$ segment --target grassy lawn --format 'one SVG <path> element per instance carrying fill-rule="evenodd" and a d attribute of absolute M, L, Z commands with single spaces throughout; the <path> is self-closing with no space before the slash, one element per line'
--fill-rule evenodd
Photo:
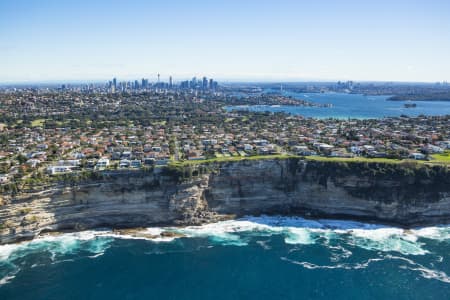
<path fill-rule="evenodd" d="M 154 125 L 157 126 L 155 125 L 165 126 L 167 122 L 165 121 L 167 120 L 162 120 L 160 121 L 156 121 L 152 122 L 152 125 Z"/>
<path fill-rule="evenodd" d="M 447 151 L 441 154 L 437 154 L 431 155 L 434 160 L 433 161 L 446 163 L 450 163 L 450 151 Z"/>
<path fill-rule="evenodd" d="M 450 164 L 450 154 L 446 156 L 445 154 L 440 156 L 434 161 L 423 161 L 404 159 L 404 160 L 384 158 L 368 158 L 362 157 L 348 158 L 330 157 L 312 156 L 304 157 L 305 160 L 310 161 L 339 162 L 358 163 L 364 162 L 369 163 L 379 163 L 396 164 L 410 162 L 427 164 L 431 164 L 434 162 Z M 299 157 L 299 156 L 284 154 L 279 154 L 275 155 L 260 155 L 243 157 L 239 156 L 230 156 L 232 157 L 222 156 L 210 159 L 203 160 L 185 161 L 172 161 L 170 164 L 174 166 L 178 166 L 193 165 L 205 163 L 226 162 L 249 160 L 276 159 L 283 159 Z"/>
<path fill-rule="evenodd" d="M 309 156 L 305 158 L 306 160 L 317 161 L 325 161 L 346 162 L 367 162 L 386 163 L 390 163 L 394 164 L 404 162 L 409 160 L 403 160 L 384 158 L 373 158 L 359 157 L 349 158 L 331 157 L 313 156 Z"/>
<path fill-rule="evenodd" d="M 33 120 L 31 124 L 32 127 L 42 127 L 44 125 L 45 119 L 35 119 L 37 120 Z"/>
<path fill-rule="evenodd" d="M 210 159 L 200 160 L 194 160 L 188 161 L 190 160 L 182 161 L 174 161 L 170 162 L 171 165 L 176 166 L 180 166 L 193 165 L 206 163 L 223 162 L 239 161 L 246 160 L 254 160 L 267 159 L 288 158 L 293 157 L 295 156 L 283 155 L 257 155 L 259 156 L 239 157 L 241 156 L 229 157 L 219 157 Z"/>

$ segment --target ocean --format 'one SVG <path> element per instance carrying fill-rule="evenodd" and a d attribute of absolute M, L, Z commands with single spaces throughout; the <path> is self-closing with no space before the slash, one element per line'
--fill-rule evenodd
<path fill-rule="evenodd" d="M 200 226 L 177 228 L 147 228 L 145 232 L 158 235 L 162 231 L 174 232 L 176 236 L 153 239 L 138 238 L 131 236 L 118 235 L 107 229 L 47 236 L 23 243 L 0 246 L 0 299 L 239 299 L 450 299 L 450 226 L 425 227 L 408 230 L 393 227 L 349 221 L 325 220 L 311 220 L 295 217 L 262 216 L 245 218 Z"/>
<path fill-rule="evenodd" d="M 306 93 L 282 92 L 283 95 L 318 103 L 325 104 L 332 104 L 332 107 L 313 107 L 291 106 L 271 106 L 263 105 L 227 106 L 228 110 L 238 109 L 239 110 L 282 112 L 308 117 L 321 118 L 337 118 L 341 119 L 352 118 L 362 119 L 375 118 L 392 117 L 404 115 L 410 116 L 427 115 L 443 115 L 450 114 L 450 101 L 413 101 L 409 102 L 397 101 L 387 101 L 388 96 L 367 96 L 359 94 L 331 93 Z M 418 106 L 411 108 L 405 108 L 404 103 L 414 103 Z"/>

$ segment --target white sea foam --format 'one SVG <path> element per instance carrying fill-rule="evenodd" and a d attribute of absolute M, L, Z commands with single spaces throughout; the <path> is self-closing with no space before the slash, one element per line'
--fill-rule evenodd
<path fill-rule="evenodd" d="M 284 239 L 287 244 L 309 245 L 319 242 L 329 243 L 334 240 L 368 250 L 388 252 L 397 252 L 407 255 L 422 255 L 427 254 L 428 250 L 424 249 L 424 243 L 417 240 L 421 237 L 442 240 L 450 240 L 450 228 L 446 227 L 441 228 L 435 227 L 412 230 L 404 230 L 400 228 L 389 227 L 382 225 L 364 223 L 351 221 L 331 220 L 309 220 L 298 217 L 274 217 L 262 216 L 260 217 L 247 217 L 236 220 L 232 220 L 198 226 L 190 226 L 182 228 L 164 228 L 152 229 L 157 236 L 163 231 L 173 231 L 187 237 L 209 238 L 213 242 L 225 245 L 246 245 L 247 241 L 246 237 L 257 236 L 266 236 L 276 234 L 284 235 Z M 163 239 L 160 241 L 170 241 L 175 238 Z"/>
<path fill-rule="evenodd" d="M 262 241 L 257 241 L 257 244 L 261 246 L 263 249 L 268 250 L 272 249 L 272 247 L 267 243 L 270 241 L 266 240 L 260 240 Z"/>
<path fill-rule="evenodd" d="M 298 261 L 284 257 L 281 257 L 281 259 L 290 263 L 302 266 L 305 268 L 310 269 L 344 269 L 348 270 L 353 269 L 363 269 L 368 267 L 371 263 L 380 261 L 385 260 L 382 258 L 375 258 L 369 259 L 366 261 L 359 263 L 341 263 L 333 265 L 320 265 L 309 262 L 303 261 Z"/>
<path fill-rule="evenodd" d="M 0 245 L 0 261 L 4 261 L 8 259 L 10 255 L 20 247 L 20 244 L 8 244 L 4 245 Z"/>
<path fill-rule="evenodd" d="M 326 244 L 333 240 L 338 240 L 349 245 L 369 250 L 388 252 L 398 252 L 407 255 L 423 255 L 429 252 L 423 248 L 424 243 L 418 241 L 418 238 L 426 236 L 430 238 L 437 236 L 442 239 L 438 232 L 434 229 L 430 234 L 426 229 L 414 230 L 406 230 L 380 225 L 349 221 L 329 220 L 308 220 L 297 217 L 248 217 L 237 220 L 226 221 L 199 226 L 193 226 L 177 229 L 177 232 L 189 237 L 206 237 L 218 243 L 240 245 L 245 243 L 242 237 L 257 235 L 263 236 L 277 234 L 284 235 L 286 244 L 293 244 L 310 245 L 324 240 Z"/>
<path fill-rule="evenodd" d="M 306 245 L 315 243 L 315 240 L 311 230 L 309 230 L 306 228 L 298 228 L 292 227 L 286 229 L 287 234 L 286 232 L 285 242 L 288 244 L 301 244 Z"/>
<path fill-rule="evenodd" d="M 418 229 L 412 230 L 411 229 L 412 234 L 414 234 L 419 237 L 441 241 L 446 241 L 444 240 L 450 241 L 450 226 L 442 226 L 438 227 L 436 226 L 434 227 L 426 227 Z"/>
<path fill-rule="evenodd" d="M 421 266 L 417 267 L 403 267 L 405 268 L 414 271 L 418 271 L 423 278 L 431 279 L 435 279 L 446 283 L 450 283 L 450 278 L 445 272 L 437 270 L 435 270 L 423 267 L 424 266 Z"/>
<path fill-rule="evenodd" d="M 347 242 L 355 246 L 369 250 L 375 250 L 387 252 L 393 252 L 391 251 L 399 252 L 406 255 L 422 255 L 428 253 L 427 249 L 423 249 L 424 244 L 417 241 L 417 236 L 398 228 L 380 228 L 376 229 L 355 229 L 349 231 L 350 236 Z"/>
<path fill-rule="evenodd" d="M 344 269 L 348 270 L 353 269 L 363 269 L 368 267 L 371 263 L 380 262 L 386 260 L 396 260 L 405 262 L 407 265 L 400 266 L 400 268 L 418 272 L 421 277 L 428 279 L 432 279 L 447 283 L 450 283 L 450 278 L 445 272 L 428 268 L 420 264 L 413 261 L 413 260 L 402 257 L 388 255 L 378 258 L 372 258 L 362 262 L 358 263 L 340 263 L 332 265 L 320 265 L 305 261 L 299 261 L 287 258 L 288 257 L 281 257 L 281 260 L 297 265 L 299 265 L 307 269 Z"/>
<path fill-rule="evenodd" d="M 247 245 L 246 241 L 240 237 L 238 233 L 245 232 L 263 232 L 271 228 L 266 225 L 261 225 L 248 221 L 241 221 L 226 221 L 198 226 L 191 226 L 183 228 L 175 229 L 176 232 L 184 236 L 189 237 L 193 237 L 208 238 L 212 241 L 219 244 L 227 245 L 231 245 L 242 246 Z"/>
<path fill-rule="evenodd" d="M 176 237 L 166 236 L 160 235 L 164 232 L 169 230 L 165 228 L 154 227 L 146 228 L 139 231 L 133 234 L 129 234 L 110 232 L 103 234 L 103 236 L 119 239 L 143 240 L 151 241 L 156 242 L 170 242 L 176 239 Z"/>
<path fill-rule="evenodd" d="M 15 244 L 1 245 L 0 248 L 0 262 L 5 262 L 19 258 L 31 253 L 43 252 L 44 251 L 50 252 L 52 258 L 62 255 L 74 253 L 80 250 L 83 250 L 95 254 L 103 253 L 109 246 L 112 240 L 106 236 L 106 232 L 98 231 L 82 231 L 84 232 L 69 233 L 57 235 L 49 235 L 41 236 L 33 240 Z"/>
<path fill-rule="evenodd" d="M 386 256 L 387 258 L 395 260 L 400 260 L 405 262 L 409 265 L 400 266 L 400 268 L 406 269 L 414 271 L 418 271 L 423 278 L 431 279 L 435 279 L 446 283 L 450 283 L 450 276 L 448 276 L 445 272 L 428 268 L 424 266 L 421 264 L 417 263 L 410 259 L 402 257 L 392 256 Z"/>
<path fill-rule="evenodd" d="M 405 255 L 424 255 L 429 254 L 424 239 L 431 239 L 439 242 L 450 241 L 450 227 L 430 227 L 410 230 L 358 222 L 333 220 L 310 220 L 298 217 L 274 217 L 262 216 L 260 217 L 248 217 L 199 226 L 177 227 L 153 227 L 142 230 L 139 234 L 119 234 L 110 230 L 94 231 L 87 231 L 57 235 L 46 235 L 31 241 L 16 244 L 0 246 L 0 263 L 10 263 L 30 253 L 49 252 L 53 260 L 57 261 L 58 257 L 85 251 L 89 253 L 88 257 L 95 258 L 103 254 L 114 239 L 143 239 L 155 242 L 171 242 L 181 237 L 192 238 L 207 238 L 213 244 L 239 246 L 244 246 L 255 237 L 265 237 L 273 235 L 280 235 L 286 244 L 304 247 L 314 244 L 321 244 L 330 251 L 330 261 L 342 267 L 362 267 L 363 265 L 351 265 L 340 263 L 351 256 L 354 248 L 383 252 L 387 254 L 396 252 Z M 422 266 L 410 264 L 407 266 L 421 272 L 422 276 L 437 278 L 442 281 L 448 280 L 446 275 Z M 259 244 L 265 249 L 271 249 L 270 239 Z M 303 262 L 304 266 L 310 268 L 319 267 L 309 262 Z M 164 235 L 163 232 L 172 232 L 176 235 Z M 4 276 L 4 282 L 11 280 Z"/>
<path fill-rule="evenodd" d="M 0 286 L 8 283 L 13 279 L 15 278 L 15 275 L 8 275 L 0 279 Z"/>
<path fill-rule="evenodd" d="M 108 248 L 112 238 L 131 239 L 140 239 L 151 240 L 155 242 L 170 242 L 179 237 L 160 235 L 165 231 L 174 232 L 186 237 L 193 237 L 208 238 L 215 243 L 231 245 L 246 245 L 247 241 L 246 237 L 257 236 L 269 236 L 275 234 L 284 235 L 284 240 L 288 244 L 310 245 L 318 242 L 325 243 L 335 240 L 346 243 L 352 246 L 370 250 L 389 252 L 393 251 L 408 255 L 422 255 L 428 252 L 417 238 L 427 238 L 441 241 L 450 239 L 450 227 L 431 227 L 405 231 L 399 228 L 395 228 L 358 222 L 333 220 L 309 220 L 298 217 L 274 217 L 263 216 L 259 217 L 247 217 L 237 220 L 232 220 L 198 226 L 190 226 L 182 228 L 166 227 L 156 227 L 148 228 L 142 231 L 143 235 L 119 234 L 109 231 L 87 231 L 57 235 L 51 235 L 40 237 L 32 241 L 17 244 L 0 246 L 0 261 L 9 259 L 12 254 L 19 255 L 26 250 L 38 251 L 43 250 L 49 251 L 55 256 L 71 253 L 80 250 L 85 250 L 96 255 L 103 252 Z M 151 239 L 145 235 L 157 237 Z"/>

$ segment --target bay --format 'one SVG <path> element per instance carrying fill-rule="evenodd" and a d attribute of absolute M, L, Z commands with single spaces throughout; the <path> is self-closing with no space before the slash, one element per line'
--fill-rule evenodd
<path fill-rule="evenodd" d="M 352 118 L 361 119 L 391 117 L 397 117 L 403 115 L 412 116 L 427 115 L 425 116 L 450 114 L 450 101 L 388 101 L 389 96 L 370 96 L 358 94 L 334 93 L 307 93 L 283 92 L 282 95 L 323 104 L 332 104 L 332 107 L 313 107 L 291 106 L 243 105 L 245 106 L 227 106 L 226 110 L 237 110 L 264 111 L 273 112 L 284 112 L 295 115 L 301 115 L 306 117 L 323 118 L 336 118 L 343 119 Z M 403 107 L 405 103 L 414 103 L 417 107 L 409 108 Z"/>

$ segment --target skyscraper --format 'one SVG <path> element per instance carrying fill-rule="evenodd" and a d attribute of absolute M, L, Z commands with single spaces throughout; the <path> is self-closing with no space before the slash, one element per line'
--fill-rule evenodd
<path fill-rule="evenodd" d="M 208 88 L 208 82 L 207 77 L 203 77 L 202 84 L 202 89 L 205 90 Z"/>
<path fill-rule="evenodd" d="M 169 88 L 172 89 L 173 87 L 172 76 L 170 76 L 169 79 Z"/>
<path fill-rule="evenodd" d="M 189 82 L 187 79 L 186 81 L 182 81 L 180 84 L 180 88 L 183 89 L 188 89 L 189 87 Z"/>
<path fill-rule="evenodd" d="M 117 91 L 117 79 L 115 78 L 113 78 L 111 86 L 111 92 L 114 93 Z"/>
<path fill-rule="evenodd" d="M 197 86 L 197 81 L 196 77 L 193 77 L 190 83 L 190 87 L 191 89 L 195 89 Z"/>

